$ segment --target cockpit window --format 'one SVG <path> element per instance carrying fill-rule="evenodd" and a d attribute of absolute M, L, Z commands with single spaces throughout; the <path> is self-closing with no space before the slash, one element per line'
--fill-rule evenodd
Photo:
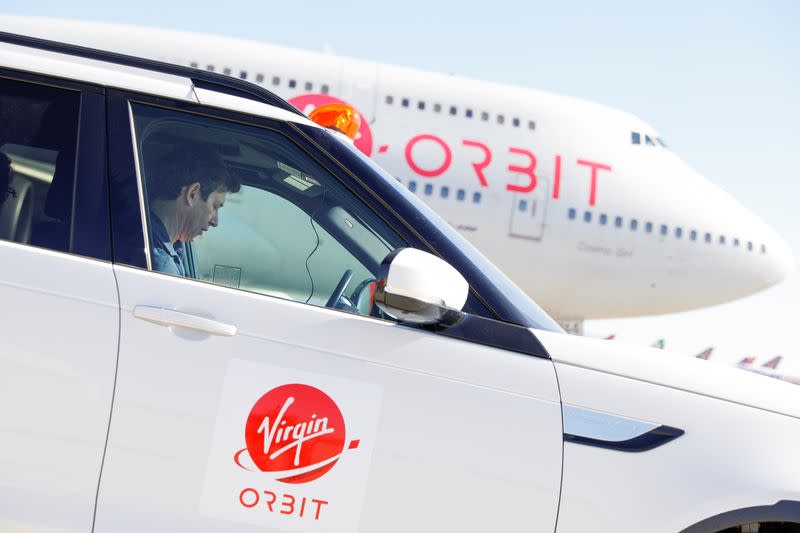
<path fill-rule="evenodd" d="M 644 144 L 650 146 L 668 148 L 667 144 L 663 140 L 663 139 L 654 135 L 644 135 L 644 139 L 642 139 L 643 134 L 639 132 L 631 131 L 631 143 L 634 145 L 639 145 Z"/>

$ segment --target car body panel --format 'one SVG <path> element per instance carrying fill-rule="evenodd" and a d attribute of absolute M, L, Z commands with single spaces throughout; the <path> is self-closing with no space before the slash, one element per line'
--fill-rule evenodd
<path fill-rule="evenodd" d="M 0 299 L 4 307 L 0 339 L 0 401 L 3 406 L 0 422 L 0 529 L 90 531 L 97 487 L 105 444 L 115 376 L 119 323 L 117 292 L 111 264 L 8 242 L 0 242 L 0 263 L 3 273 L 0 283 Z"/>
<path fill-rule="evenodd" d="M 675 532 L 721 512 L 758 505 L 773 505 L 779 500 L 800 500 L 800 463 L 791 460 L 786 445 L 800 440 L 800 426 L 794 418 L 681 390 L 555 362 L 563 401 L 599 411 L 679 428 L 686 433 L 660 447 L 639 453 L 628 453 L 567 442 L 564 447 L 564 473 L 558 532 L 574 532 L 595 530 Z"/>
<path fill-rule="evenodd" d="M 124 88 L 181 100 L 193 102 L 197 101 L 192 88 L 192 83 L 190 79 L 168 74 L 146 71 L 142 69 L 91 59 L 78 57 L 42 50 L 37 50 L 26 47 L 5 43 L 3 47 L 3 66 L 16 69 L 111 87 Z"/>
<path fill-rule="evenodd" d="M 323 514 L 317 527 L 333 531 L 407 531 L 420 522 L 435 530 L 483 531 L 497 527 L 505 531 L 553 530 L 561 475 L 561 409 L 551 361 L 447 338 L 389 322 L 125 267 L 115 267 L 122 303 L 120 370 L 106 463 L 100 487 L 96 531 L 186 530 L 206 531 L 257 524 L 274 528 L 273 518 L 264 508 L 236 509 L 238 492 L 250 486 L 275 492 L 283 490 L 296 496 L 322 494 L 332 514 Z M 241 401 L 229 412 L 221 407 L 231 402 L 224 377 L 241 365 L 263 373 L 263 394 L 272 388 L 268 376 L 284 372 L 299 383 L 311 382 L 328 392 L 340 380 L 350 380 L 352 390 L 366 385 L 380 391 L 373 438 L 365 436 L 349 463 L 344 460 L 319 480 L 291 486 L 270 479 L 262 472 L 240 472 L 232 458 L 237 449 L 218 450 L 220 441 L 244 442 L 244 418 L 257 395 Z M 140 305 L 178 309 L 237 326 L 235 337 L 206 336 L 183 328 L 170 328 L 135 318 L 133 308 Z M 371 452 L 367 480 L 352 480 L 351 471 L 359 454 Z M 337 516 L 337 500 L 328 494 L 339 495 L 340 506 L 355 505 L 362 515 L 330 522 L 326 516 Z M 231 484 L 231 490 L 221 496 L 208 487 L 209 479 L 217 486 Z M 294 517 L 287 517 L 286 527 L 301 528 Z M 349 494 L 358 483 L 365 483 L 361 494 Z M 331 393 L 335 402 L 345 406 L 347 401 Z"/>
<path fill-rule="evenodd" d="M 601 373 L 631 378 L 644 382 L 712 397 L 743 405 L 800 418 L 800 389 L 792 385 L 702 360 L 677 356 L 669 352 L 622 343 L 554 334 L 536 330 L 537 338 L 544 344 L 554 361 L 561 364 L 588 369 Z"/>

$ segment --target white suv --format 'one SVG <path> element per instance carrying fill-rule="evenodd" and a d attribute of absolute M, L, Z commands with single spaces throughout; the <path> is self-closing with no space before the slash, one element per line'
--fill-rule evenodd
<path fill-rule="evenodd" d="M 800 520 L 800 388 L 763 377 L 642 349 L 564 335 L 551 319 L 438 217 L 339 136 L 316 125 L 283 101 L 256 86 L 220 75 L 4 34 L 0 41 L 0 375 L 0 528 L 4 531 L 230 531 L 455 532 L 717 531 L 736 526 L 759 531 L 797 531 Z"/>

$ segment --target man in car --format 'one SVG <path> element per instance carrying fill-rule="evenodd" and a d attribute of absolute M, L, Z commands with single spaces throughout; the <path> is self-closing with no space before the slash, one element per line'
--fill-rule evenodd
<path fill-rule="evenodd" d="M 176 147 L 157 159 L 153 165 L 147 165 L 147 184 L 150 213 L 152 260 L 154 270 L 175 275 L 187 276 L 183 261 L 185 252 L 184 244 L 191 241 L 212 227 L 217 227 L 219 223 L 218 212 L 223 207 L 227 193 L 238 192 L 242 183 L 229 173 L 223 159 L 212 147 L 200 147 L 193 145 L 185 147 Z"/>

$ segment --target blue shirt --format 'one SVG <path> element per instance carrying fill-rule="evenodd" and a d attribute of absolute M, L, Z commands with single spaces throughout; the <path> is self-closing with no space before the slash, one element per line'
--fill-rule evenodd
<path fill-rule="evenodd" d="M 151 213 L 152 247 L 152 266 L 155 271 L 187 277 L 183 264 L 185 253 L 185 247 L 181 241 L 173 243 L 170 238 L 166 228 L 161 220 L 155 214 Z"/>

